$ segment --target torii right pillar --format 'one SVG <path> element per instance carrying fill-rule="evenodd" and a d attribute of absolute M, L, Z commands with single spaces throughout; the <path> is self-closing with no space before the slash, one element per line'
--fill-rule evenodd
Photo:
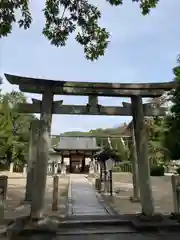
<path fill-rule="evenodd" d="M 133 117 L 134 131 L 136 143 L 137 158 L 139 179 L 140 197 L 141 198 L 142 214 L 143 214 L 150 217 L 154 215 L 154 202 L 152 194 L 152 189 L 150 175 L 150 170 L 148 158 L 148 142 L 147 133 L 144 121 L 143 105 L 142 98 L 141 96 L 133 96 L 131 97 L 132 105 L 132 111 Z"/>

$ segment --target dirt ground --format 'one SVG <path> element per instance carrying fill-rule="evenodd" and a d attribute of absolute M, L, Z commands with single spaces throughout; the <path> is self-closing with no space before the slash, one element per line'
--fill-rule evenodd
<path fill-rule="evenodd" d="M 25 194 L 26 177 L 21 174 L 22 173 L 17 173 L 1 172 L 0 175 L 7 175 L 8 177 L 8 185 L 7 198 L 5 202 L 5 219 L 7 220 L 12 219 L 18 217 L 16 216 L 27 215 L 30 211 L 30 206 L 28 205 L 22 205 L 22 202 L 24 198 Z M 57 215 L 61 217 L 65 216 L 66 215 L 67 205 L 69 178 L 69 176 L 60 176 L 59 179 L 59 199 L 58 212 L 52 212 L 51 207 L 52 209 L 52 191 L 53 187 L 52 186 L 53 180 L 52 176 L 48 176 L 47 179 L 47 189 L 45 199 L 45 214 L 52 215 Z"/>
<path fill-rule="evenodd" d="M 141 208 L 140 203 L 132 203 L 129 199 L 130 196 L 132 196 L 133 190 L 132 179 L 132 175 L 129 173 L 113 173 L 113 188 L 115 192 L 119 192 L 115 196 L 111 197 L 107 196 L 105 198 L 115 210 L 121 214 L 124 214 L 137 213 L 141 212 Z M 151 177 L 152 187 L 155 206 L 155 209 L 157 213 L 161 213 L 168 214 L 172 212 L 173 212 L 173 201 L 172 196 L 171 177 L 169 176 L 165 176 L 161 177 Z"/>
<path fill-rule="evenodd" d="M 133 203 L 129 201 L 129 197 L 132 196 L 132 192 L 133 188 L 132 183 L 132 175 L 128 173 L 113 173 L 113 187 L 115 192 L 119 193 L 112 197 L 106 197 L 106 200 L 114 207 L 116 211 L 122 214 L 127 213 L 136 213 L 141 212 L 141 207 L 139 203 Z M 27 214 L 30 210 L 29 206 L 20 206 L 20 204 L 24 198 L 25 194 L 25 190 L 26 178 L 22 174 L 5 172 L 1 172 L 1 175 L 8 175 L 8 186 L 7 199 L 5 203 L 5 218 L 9 219 L 22 215 Z M 151 177 L 152 183 L 153 195 L 155 203 L 156 212 L 159 212 L 167 214 L 173 211 L 172 195 L 171 180 L 171 176 L 165 176 L 161 177 Z M 52 215 L 65 216 L 67 212 L 68 194 L 69 176 L 59 176 L 59 208 L 58 212 L 52 212 L 51 208 L 52 206 L 52 183 L 53 181 L 52 176 L 47 176 L 47 189 L 45 199 L 45 214 Z"/>

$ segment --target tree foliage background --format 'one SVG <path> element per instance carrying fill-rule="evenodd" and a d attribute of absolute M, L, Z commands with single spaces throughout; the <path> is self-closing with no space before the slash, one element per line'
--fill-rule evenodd
<path fill-rule="evenodd" d="M 32 115 L 26 115 L 20 114 L 16 111 L 16 107 L 18 103 L 26 103 L 26 98 L 21 92 L 17 92 L 13 91 L 14 92 L 4 94 L 0 91 L 0 160 L 1 168 L 4 166 L 8 166 L 12 161 L 16 166 L 20 168 L 27 162 L 28 152 L 29 132 L 30 122 L 36 117 Z"/>
<path fill-rule="evenodd" d="M 168 115 L 165 122 L 166 135 L 165 140 L 165 144 L 166 146 L 169 150 L 171 159 L 180 159 L 180 60 L 178 56 L 177 66 L 173 68 L 173 72 L 175 77 L 176 84 L 176 88 L 171 91 L 171 99 L 172 103 L 171 110 L 171 114 Z"/>

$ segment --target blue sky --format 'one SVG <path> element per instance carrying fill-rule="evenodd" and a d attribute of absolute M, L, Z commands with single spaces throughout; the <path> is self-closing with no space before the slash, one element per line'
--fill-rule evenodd
<path fill-rule="evenodd" d="M 74 39 L 70 38 L 65 48 L 58 48 L 51 46 L 49 42 L 42 36 L 41 31 L 44 21 L 41 11 L 44 1 L 39 0 L 37 1 L 32 1 L 33 23 L 31 27 L 28 31 L 21 30 L 14 26 L 12 34 L 0 41 L 0 73 L 3 77 L 4 72 L 20 75 L 53 79 L 57 80 L 80 81 L 124 82 L 146 82 L 171 81 L 173 77 L 172 73 L 172 69 L 176 62 L 176 57 L 179 52 L 180 27 L 178 27 L 179 19 L 180 0 L 175 0 L 171 1 L 167 0 L 161 0 L 157 8 L 151 11 L 151 14 L 145 17 L 141 15 L 137 4 L 133 3 L 129 0 L 122 6 L 117 8 L 112 7 L 103 0 L 94 2 L 100 2 L 98 5 L 102 12 L 101 24 L 107 28 L 111 34 L 111 41 L 106 52 L 105 56 L 94 62 L 89 62 L 84 58 L 83 49 L 76 43 Z M 125 117 L 79 116 L 54 115 L 52 125 L 52 134 L 58 134 L 65 131 L 80 130 L 84 131 L 97 128 L 103 128 L 117 126 L 131 118 Z M 65 104 L 85 104 L 87 101 L 87 97 L 58 96 L 54 99 L 63 99 Z M 100 104 L 109 105 L 121 105 L 122 98 L 99 98 Z M 4 78 L 3 91 L 9 91 L 19 88 L 9 85 Z M 32 94 L 27 94 L 28 98 L 32 97 Z M 39 95 L 35 96 L 40 99 Z"/>

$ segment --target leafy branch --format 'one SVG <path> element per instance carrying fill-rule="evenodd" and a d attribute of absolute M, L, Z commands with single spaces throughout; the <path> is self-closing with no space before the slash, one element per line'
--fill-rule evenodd
<path fill-rule="evenodd" d="M 42 31 L 45 37 L 49 40 L 51 44 L 57 46 L 57 47 L 66 45 L 69 35 L 76 31 L 75 38 L 78 43 L 83 46 L 85 55 L 87 59 L 92 61 L 97 59 L 101 56 L 103 56 L 108 45 L 110 35 L 107 30 L 99 25 L 99 21 L 101 17 L 101 13 L 99 9 L 87 0 L 45 0 L 45 6 L 43 10 L 45 19 L 45 25 Z M 11 33 L 13 24 L 17 22 L 19 26 L 25 29 L 29 28 L 32 22 L 32 18 L 29 5 L 29 0 L 0 0 L 0 38 L 4 37 Z M 139 3 L 139 6 L 143 15 L 149 14 L 151 8 L 155 8 L 159 1 L 160 0 L 132 0 L 132 2 Z M 110 5 L 114 6 L 118 6 L 126 2 L 122 0 L 106 0 Z M 17 20 L 17 12 L 21 12 L 21 16 L 19 20 Z"/>

